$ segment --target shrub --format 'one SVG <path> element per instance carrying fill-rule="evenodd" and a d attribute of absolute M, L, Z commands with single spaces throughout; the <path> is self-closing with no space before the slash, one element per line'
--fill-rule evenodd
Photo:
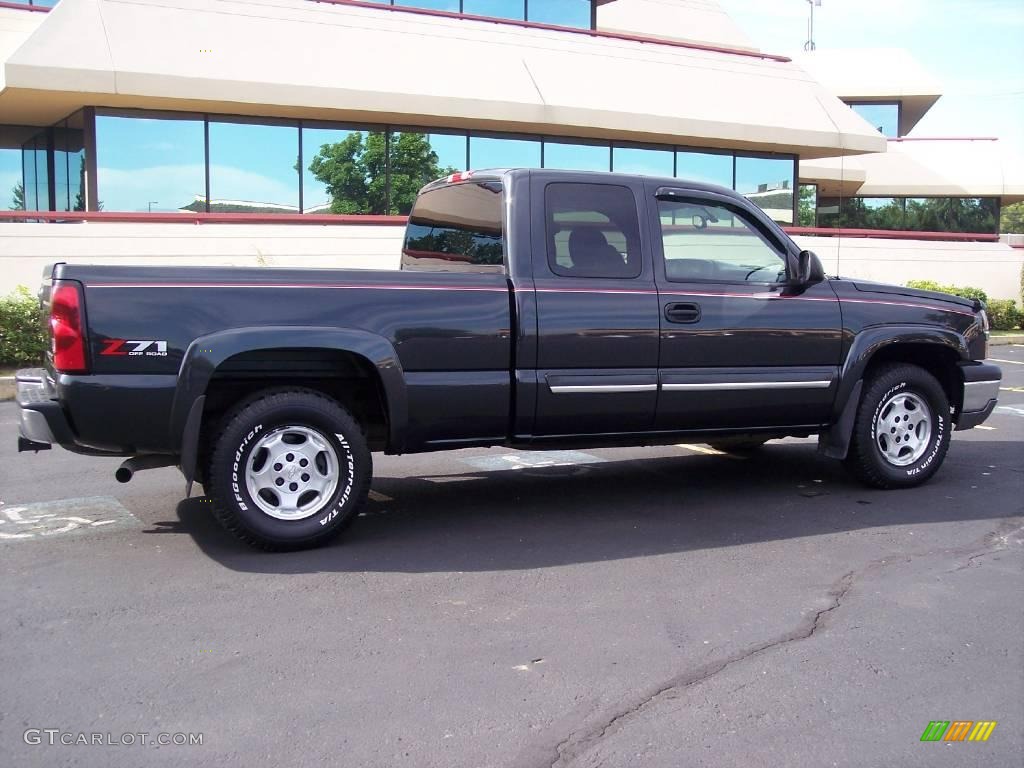
<path fill-rule="evenodd" d="M 907 287 L 946 293 L 970 299 L 978 299 L 987 303 L 988 299 L 986 292 L 982 289 L 970 286 L 960 286 L 944 284 L 940 284 L 935 281 L 929 280 L 912 280 L 907 282 Z"/>
<path fill-rule="evenodd" d="M 1015 300 L 994 300 L 986 303 L 986 312 L 989 318 L 990 327 L 995 330 L 1012 330 L 1020 326 L 1024 317 L 1024 313 L 1017 309 Z"/>
<path fill-rule="evenodd" d="M 42 362 L 46 348 L 47 337 L 40 319 L 39 301 L 23 286 L 18 286 L 13 292 L 0 299 L 0 365 L 35 365 Z"/>

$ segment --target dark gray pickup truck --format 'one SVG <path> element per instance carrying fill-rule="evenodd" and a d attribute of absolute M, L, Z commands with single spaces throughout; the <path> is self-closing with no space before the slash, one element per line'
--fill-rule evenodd
<path fill-rule="evenodd" d="M 56 443 L 74 452 L 128 457 L 116 474 L 124 482 L 138 469 L 177 464 L 188 483 L 202 482 L 220 522 L 247 542 L 273 550 L 322 544 L 354 517 L 368 495 L 374 450 L 395 454 L 502 444 L 530 448 L 655 444 L 697 440 L 729 450 L 750 450 L 775 437 L 818 434 L 820 451 L 846 462 L 863 481 L 883 489 L 915 486 L 936 473 L 949 447 L 951 432 L 980 424 L 995 408 L 1001 372 L 985 362 L 988 325 L 982 304 L 948 295 L 825 276 L 816 256 L 799 248 L 755 206 L 729 190 L 678 179 L 534 170 L 459 173 L 423 188 L 410 217 L 399 271 L 56 265 L 46 274 L 40 297 L 54 344 L 45 367 L 17 373 L 21 450 L 40 450 Z"/>

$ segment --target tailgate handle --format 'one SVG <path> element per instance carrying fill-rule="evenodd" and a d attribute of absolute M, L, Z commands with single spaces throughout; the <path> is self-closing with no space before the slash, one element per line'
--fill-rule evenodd
<path fill-rule="evenodd" d="M 701 313 L 700 306 L 695 303 L 670 303 L 665 306 L 665 317 L 669 322 L 678 323 L 694 323 L 699 321 L 701 317 Z"/>

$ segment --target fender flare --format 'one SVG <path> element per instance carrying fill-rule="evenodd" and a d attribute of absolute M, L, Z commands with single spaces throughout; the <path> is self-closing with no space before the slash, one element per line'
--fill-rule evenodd
<path fill-rule="evenodd" d="M 839 385 L 834 403 L 830 427 L 819 436 L 819 450 L 831 458 L 842 459 L 846 457 L 853 432 L 856 410 L 864 383 L 864 373 L 874 356 L 882 349 L 898 344 L 927 344 L 954 351 L 962 362 L 970 360 L 968 344 L 963 335 L 951 329 L 931 326 L 901 325 L 887 325 L 866 328 L 855 336 L 848 352 L 840 373 Z"/>
<path fill-rule="evenodd" d="M 403 445 L 407 426 L 408 400 L 404 375 L 398 355 L 391 343 L 381 336 L 364 330 L 308 326 L 261 326 L 231 329 L 196 338 L 187 348 L 179 372 L 172 408 L 169 434 L 173 445 L 180 445 L 181 469 L 188 483 L 194 480 L 202 412 L 208 387 L 217 368 L 226 360 L 239 354 L 263 349 L 302 348 L 327 349 L 348 352 L 364 358 L 378 372 L 385 394 L 390 447 L 397 450 Z"/>

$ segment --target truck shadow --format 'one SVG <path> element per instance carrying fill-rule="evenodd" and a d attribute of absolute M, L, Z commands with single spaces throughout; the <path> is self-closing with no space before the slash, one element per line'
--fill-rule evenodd
<path fill-rule="evenodd" d="M 846 474 L 839 463 L 821 457 L 808 445 L 773 445 L 750 459 L 695 455 L 601 462 L 596 464 L 466 473 L 461 475 L 378 478 L 373 485 L 376 497 L 337 542 L 317 550 L 272 555 L 250 549 L 219 528 L 204 497 L 185 500 L 177 506 L 179 520 L 164 527 L 190 534 L 207 555 L 234 570 L 263 573 L 488 571 L 527 569 L 708 549 L 898 525 L 1009 517 L 1024 513 L 1019 491 L 1023 477 L 1020 469 L 990 468 L 1000 450 L 994 443 L 960 441 L 937 477 L 921 488 L 904 491 L 878 491 L 865 488 Z"/>

